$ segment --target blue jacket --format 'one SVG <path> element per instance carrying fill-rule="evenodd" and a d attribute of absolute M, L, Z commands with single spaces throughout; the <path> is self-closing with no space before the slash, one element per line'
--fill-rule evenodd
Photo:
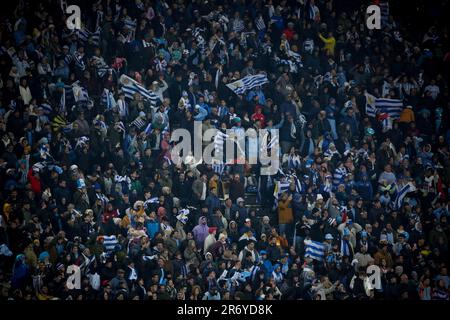
<path fill-rule="evenodd" d="M 271 278 L 270 277 L 273 271 L 273 266 L 270 260 L 269 261 L 268 259 L 263 262 L 262 269 L 264 270 L 265 274 L 265 279 Z"/>
<path fill-rule="evenodd" d="M 373 188 L 371 183 L 368 179 L 367 181 L 358 181 L 355 185 L 357 190 L 359 194 L 363 199 L 367 201 L 372 199 L 373 195 Z"/>
<path fill-rule="evenodd" d="M 200 106 L 199 105 L 198 111 L 199 109 L 199 113 L 192 118 L 196 121 L 202 121 L 207 117 L 208 113 L 206 109 Z"/>
<path fill-rule="evenodd" d="M 155 235 L 160 229 L 160 225 L 158 221 L 156 220 L 150 220 L 146 223 L 147 233 L 151 240 L 152 239 L 153 239 Z"/>

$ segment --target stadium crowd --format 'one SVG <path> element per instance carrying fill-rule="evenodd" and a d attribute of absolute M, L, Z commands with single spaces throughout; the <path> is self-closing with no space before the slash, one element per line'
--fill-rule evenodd
<path fill-rule="evenodd" d="M 210 1 L 158 0 L 43 1 L 19 0 L 13 9 L 0 13 L 0 203 L 0 298 L 16 300 L 363 300 L 379 299 L 450 300 L 448 270 L 450 145 L 448 84 L 450 67 L 448 28 L 443 23 L 446 2 L 424 6 L 414 15 L 402 17 L 382 2 L 382 30 L 369 30 L 365 23 L 367 2 L 335 0 L 256 0 Z M 279 128 L 281 170 L 274 176 L 260 176 L 259 165 L 235 164 L 216 166 L 189 161 L 173 164 L 170 156 L 172 131 L 181 127 L 193 133 L 194 120 L 202 121 L 204 129 Z M 264 84 L 236 94 L 227 84 L 262 73 L 268 76 Z M 81 30 L 69 30 L 66 23 L 65 5 L 81 5 Z M 420 23 L 412 20 L 421 15 L 435 18 Z"/>

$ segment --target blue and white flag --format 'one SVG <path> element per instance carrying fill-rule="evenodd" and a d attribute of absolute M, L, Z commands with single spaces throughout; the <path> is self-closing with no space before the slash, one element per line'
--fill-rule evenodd
<path fill-rule="evenodd" d="M 400 209 L 403 204 L 403 201 L 405 197 L 408 193 L 416 191 L 416 187 L 410 182 L 409 182 L 398 190 L 397 195 L 394 202 L 394 209 L 396 210 Z"/>
<path fill-rule="evenodd" d="M 380 113 L 384 113 L 388 114 L 389 117 L 393 119 L 399 119 L 400 115 L 403 110 L 403 101 L 399 99 L 392 99 L 378 98 L 375 102 L 375 106 L 376 110 Z"/>
<path fill-rule="evenodd" d="M 347 173 L 347 171 L 345 167 L 341 167 L 343 168 L 336 168 L 336 169 L 333 175 L 333 185 L 337 187 L 338 185 L 343 183 L 344 181 L 344 179 Z"/>
<path fill-rule="evenodd" d="M 128 31 L 129 29 L 129 33 L 126 41 L 129 42 L 134 41 L 137 24 L 137 19 L 131 20 L 130 16 L 129 18 L 128 16 L 124 21 L 124 26 Z"/>
<path fill-rule="evenodd" d="M 269 82 L 269 81 L 266 74 L 259 74 L 257 75 L 250 75 L 243 78 L 234 82 L 225 85 L 227 86 L 227 87 L 237 94 L 242 94 L 246 91 L 258 86 L 260 86 Z"/>
<path fill-rule="evenodd" d="M 262 15 L 259 15 L 255 20 L 255 24 L 256 26 L 259 31 L 267 29 L 266 28 L 266 26 L 263 18 Z"/>
<path fill-rule="evenodd" d="M 380 2 L 378 5 L 380 8 L 381 17 L 381 21 L 382 27 L 386 26 L 389 20 L 389 5 L 388 1 L 382 1 L 384 2 Z"/>
<path fill-rule="evenodd" d="M 94 56 L 91 60 L 93 64 L 97 71 L 97 75 L 101 78 L 103 78 L 106 74 L 108 72 L 112 72 L 113 70 L 114 69 L 107 65 L 103 58 Z"/>
<path fill-rule="evenodd" d="M 220 176 L 222 175 L 225 169 L 226 165 L 225 163 L 221 162 L 217 163 L 212 164 L 212 168 L 214 172 L 218 174 Z"/>
<path fill-rule="evenodd" d="M 324 258 L 325 254 L 325 250 L 326 248 L 324 244 L 316 241 L 308 240 L 304 240 L 305 246 L 305 257 L 309 257 L 315 260 L 322 261 Z"/>
<path fill-rule="evenodd" d="M 104 241 L 103 244 L 106 251 L 113 251 L 115 248 L 119 243 L 119 242 L 114 234 L 110 236 L 103 236 Z"/>
<path fill-rule="evenodd" d="M 144 204 L 144 208 L 146 208 L 147 209 L 150 204 L 154 204 L 159 203 L 159 199 L 158 197 L 155 197 L 151 198 L 145 201 Z"/>
<path fill-rule="evenodd" d="M 145 99 L 149 100 L 152 105 L 155 106 L 160 100 L 158 96 L 152 91 L 147 89 L 133 79 L 125 75 L 122 75 L 119 80 L 119 84 L 120 83 L 122 87 L 121 88 L 124 93 L 126 98 L 130 99 L 134 99 L 134 93 L 138 93 L 144 97 L 144 99 Z"/>
<path fill-rule="evenodd" d="M 184 224 L 186 224 L 189 218 L 188 216 L 190 212 L 190 210 L 188 209 L 182 209 L 178 211 L 180 212 L 179 213 L 176 217 L 178 220 Z"/>
<path fill-rule="evenodd" d="M 140 130 L 146 125 L 146 121 L 144 117 L 138 116 L 130 125 L 130 126 L 134 126 L 139 130 Z"/>
<path fill-rule="evenodd" d="M 110 90 L 105 88 L 102 95 L 102 103 L 108 111 L 109 110 L 113 108 L 117 105 L 113 94 Z"/>
<path fill-rule="evenodd" d="M 221 131 L 219 130 L 218 130 L 214 138 L 214 142 L 215 158 L 217 160 L 219 160 L 219 162 L 223 162 L 224 148 L 225 142 L 228 138 L 229 136 Z"/>
<path fill-rule="evenodd" d="M 366 101 L 366 112 L 367 116 L 371 117 L 375 117 L 376 116 L 376 112 L 377 110 L 375 105 L 376 103 L 377 98 L 371 94 L 365 93 Z"/>
<path fill-rule="evenodd" d="M 281 173 L 287 178 L 283 181 L 277 181 L 275 185 L 273 196 L 274 196 L 274 208 L 277 208 L 280 197 L 284 192 L 288 192 L 290 187 L 290 184 L 294 181 L 296 189 L 295 192 L 300 193 L 302 189 L 300 181 L 297 178 L 295 174 L 290 174 L 284 175 L 280 168 Z"/>
<path fill-rule="evenodd" d="M 386 113 L 388 117 L 394 119 L 399 119 L 400 115 L 403 110 L 403 101 L 399 99 L 376 98 L 376 97 L 368 93 L 365 93 L 366 101 L 366 114 L 371 117 L 375 117 L 378 112 L 379 114 Z"/>
<path fill-rule="evenodd" d="M 52 113 L 53 109 L 51 105 L 47 103 L 42 103 L 40 106 L 45 114 L 49 114 Z"/>
<path fill-rule="evenodd" d="M 84 148 L 82 147 L 86 146 L 89 141 L 89 137 L 83 136 L 81 137 L 79 137 L 76 141 L 75 149 L 80 148 Z"/>
<path fill-rule="evenodd" d="M 84 88 L 80 86 L 78 82 L 77 82 L 72 85 L 72 89 L 75 101 L 76 102 L 88 102 L 89 100 L 89 96 L 88 91 Z"/>

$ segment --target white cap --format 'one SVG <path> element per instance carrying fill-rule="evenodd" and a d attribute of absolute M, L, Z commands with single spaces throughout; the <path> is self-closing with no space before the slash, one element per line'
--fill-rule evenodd
<path fill-rule="evenodd" d="M 323 200 L 323 198 L 322 194 L 317 194 L 316 200 Z"/>

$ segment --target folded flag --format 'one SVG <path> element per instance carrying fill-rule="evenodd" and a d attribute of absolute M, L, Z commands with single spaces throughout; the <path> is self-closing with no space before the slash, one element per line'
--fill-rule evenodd
<path fill-rule="evenodd" d="M 306 240 L 304 241 L 305 245 L 305 257 L 309 257 L 315 260 L 321 261 L 324 259 L 325 253 L 325 245 L 322 243 L 315 241 L 310 240 Z"/>
<path fill-rule="evenodd" d="M 269 81 L 266 74 L 260 74 L 256 75 L 249 75 L 241 79 L 228 84 L 226 86 L 230 89 L 236 94 L 242 94 L 246 91 L 258 86 L 260 86 L 269 82 Z"/>

